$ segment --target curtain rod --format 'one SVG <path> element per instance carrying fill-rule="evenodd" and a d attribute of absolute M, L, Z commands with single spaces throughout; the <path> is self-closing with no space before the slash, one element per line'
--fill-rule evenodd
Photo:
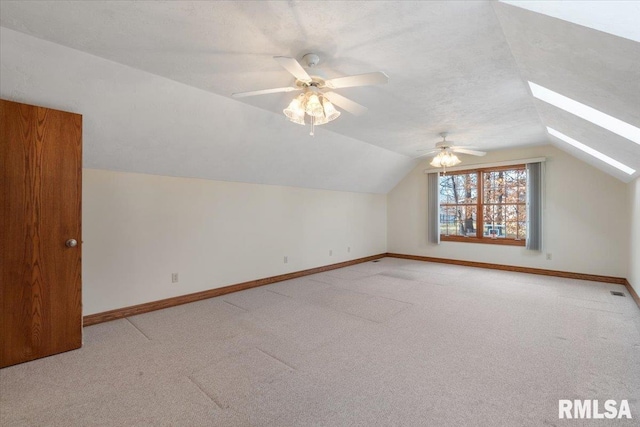
<path fill-rule="evenodd" d="M 533 158 L 514 160 L 480 164 L 472 164 L 464 166 L 448 167 L 446 168 L 447 172 L 451 171 L 452 172 L 477 169 L 480 168 L 485 168 L 507 166 L 515 165 L 532 163 L 545 162 L 547 157 L 539 157 L 537 158 Z M 425 174 L 434 172 L 438 172 L 442 170 L 442 168 L 431 168 L 424 169 Z"/>

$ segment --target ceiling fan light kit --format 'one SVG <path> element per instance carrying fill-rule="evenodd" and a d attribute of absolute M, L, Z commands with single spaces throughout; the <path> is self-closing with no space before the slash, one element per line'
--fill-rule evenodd
<path fill-rule="evenodd" d="M 432 166 L 438 168 L 442 167 L 445 174 L 446 172 L 446 168 L 454 166 L 461 163 L 461 161 L 455 153 L 461 153 L 476 156 L 482 156 L 486 155 L 486 152 L 476 150 L 474 147 L 455 146 L 452 141 L 447 141 L 446 138 L 448 134 L 446 131 L 439 134 L 444 139 L 436 144 L 435 149 L 431 150 L 421 156 L 437 153 L 429 164 Z"/>
<path fill-rule="evenodd" d="M 435 167 L 441 167 L 445 168 L 448 167 L 452 167 L 456 165 L 461 163 L 461 160 L 454 154 L 446 150 L 445 150 L 434 157 L 430 164 Z"/>
<path fill-rule="evenodd" d="M 314 126 L 325 124 L 337 118 L 342 114 L 335 108 L 334 104 L 355 115 L 360 115 L 367 111 L 365 107 L 338 94 L 331 90 L 341 88 L 363 86 L 378 84 L 384 84 L 388 82 L 388 76 L 382 72 L 376 72 L 349 76 L 326 80 L 316 75 L 311 76 L 299 62 L 293 58 L 280 56 L 274 56 L 275 60 L 296 79 L 294 86 L 231 94 L 237 98 L 283 92 L 304 91 L 295 97 L 283 111 L 285 116 L 294 123 L 303 125 L 307 123 L 306 116 L 308 116 L 311 127 L 310 135 L 314 136 Z M 302 57 L 309 69 L 318 64 L 320 60 L 319 55 L 308 53 Z"/>
<path fill-rule="evenodd" d="M 292 100 L 288 107 L 282 111 L 288 119 L 293 122 L 302 125 L 306 125 L 305 117 L 308 116 L 311 126 L 311 130 L 310 135 L 314 135 L 314 126 L 322 125 L 334 120 L 339 117 L 341 113 L 337 111 L 331 102 L 326 98 L 314 87 L 311 86 L 304 91 L 304 93 L 300 94 Z"/>

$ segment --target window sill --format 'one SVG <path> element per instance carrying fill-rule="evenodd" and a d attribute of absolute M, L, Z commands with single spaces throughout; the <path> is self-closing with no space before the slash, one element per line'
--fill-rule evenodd
<path fill-rule="evenodd" d="M 471 243 L 484 244 L 489 244 L 511 246 L 526 246 L 526 240 L 520 240 L 501 238 L 496 239 L 488 238 L 467 237 L 461 236 L 449 236 L 441 235 L 440 238 L 441 241 L 459 242 Z"/>

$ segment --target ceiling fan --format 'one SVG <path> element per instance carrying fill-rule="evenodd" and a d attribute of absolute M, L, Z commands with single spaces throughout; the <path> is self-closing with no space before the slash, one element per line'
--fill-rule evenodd
<path fill-rule="evenodd" d="M 291 92 L 298 91 L 302 92 L 282 111 L 291 121 L 298 124 L 305 125 L 305 117 L 308 117 L 311 124 L 311 131 L 310 135 L 314 135 L 314 126 L 324 124 L 337 118 L 341 113 L 334 108 L 333 104 L 354 115 L 361 115 L 366 112 L 367 108 L 333 91 L 337 89 L 388 83 L 388 76 L 383 72 L 375 72 L 329 79 L 324 79 L 320 73 L 312 69 L 319 63 L 320 59 L 318 55 L 313 53 L 308 53 L 302 57 L 307 66 L 307 70 L 294 58 L 282 56 L 274 56 L 275 60 L 296 79 L 292 86 L 245 92 L 233 93 L 231 97 L 238 98 L 284 92 Z"/>
<path fill-rule="evenodd" d="M 461 163 L 460 159 L 454 154 L 457 153 L 467 154 L 475 156 L 482 156 L 486 155 L 486 152 L 480 151 L 474 147 L 466 146 L 456 146 L 453 141 L 447 141 L 448 132 L 443 132 L 439 135 L 444 139 L 436 144 L 435 147 L 417 157 L 421 157 L 437 153 L 434 157 L 430 164 L 435 167 L 442 167 L 446 170 L 447 167 L 451 167 Z M 424 150 L 416 150 L 419 151 L 426 151 Z"/>

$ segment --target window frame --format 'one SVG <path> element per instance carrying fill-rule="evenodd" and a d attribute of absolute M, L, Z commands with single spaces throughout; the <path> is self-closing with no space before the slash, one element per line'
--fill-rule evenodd
<path fill-rule="evenodd" d="M 485 205 L 484 200 L 484 172 L 496 172 L 521 169 L 527 173 L 526 164 L 514 164 L 514 165 L 458 170 L 450 174 L 459 175 L 476 174 L 476 180 L 478 184 L 476 202 L 472 204 L 454 204 L 437 202 L 440 216 L 442 206 L 475 206 L 476 210 L 476 236 L 447 235 L 440 233 L 440 241 L 459 242 L 502 245 L 513 246 L 526 246 L 526 237 L 521 239 L 513 238 L 493 238 L 484 236 L 484 207 L 496 205 L 492 203 Z M 526 213 L 527 206 L 527 202 L 503 204 L 506 205 L 523 205 Z M 446 176 L 445 172 L 438 172 L 438 183 L 441 177 Z M 437 190 L 440 191 L 439 185 Z M 528 223 L 528 215 L 526 220 Z"/>

